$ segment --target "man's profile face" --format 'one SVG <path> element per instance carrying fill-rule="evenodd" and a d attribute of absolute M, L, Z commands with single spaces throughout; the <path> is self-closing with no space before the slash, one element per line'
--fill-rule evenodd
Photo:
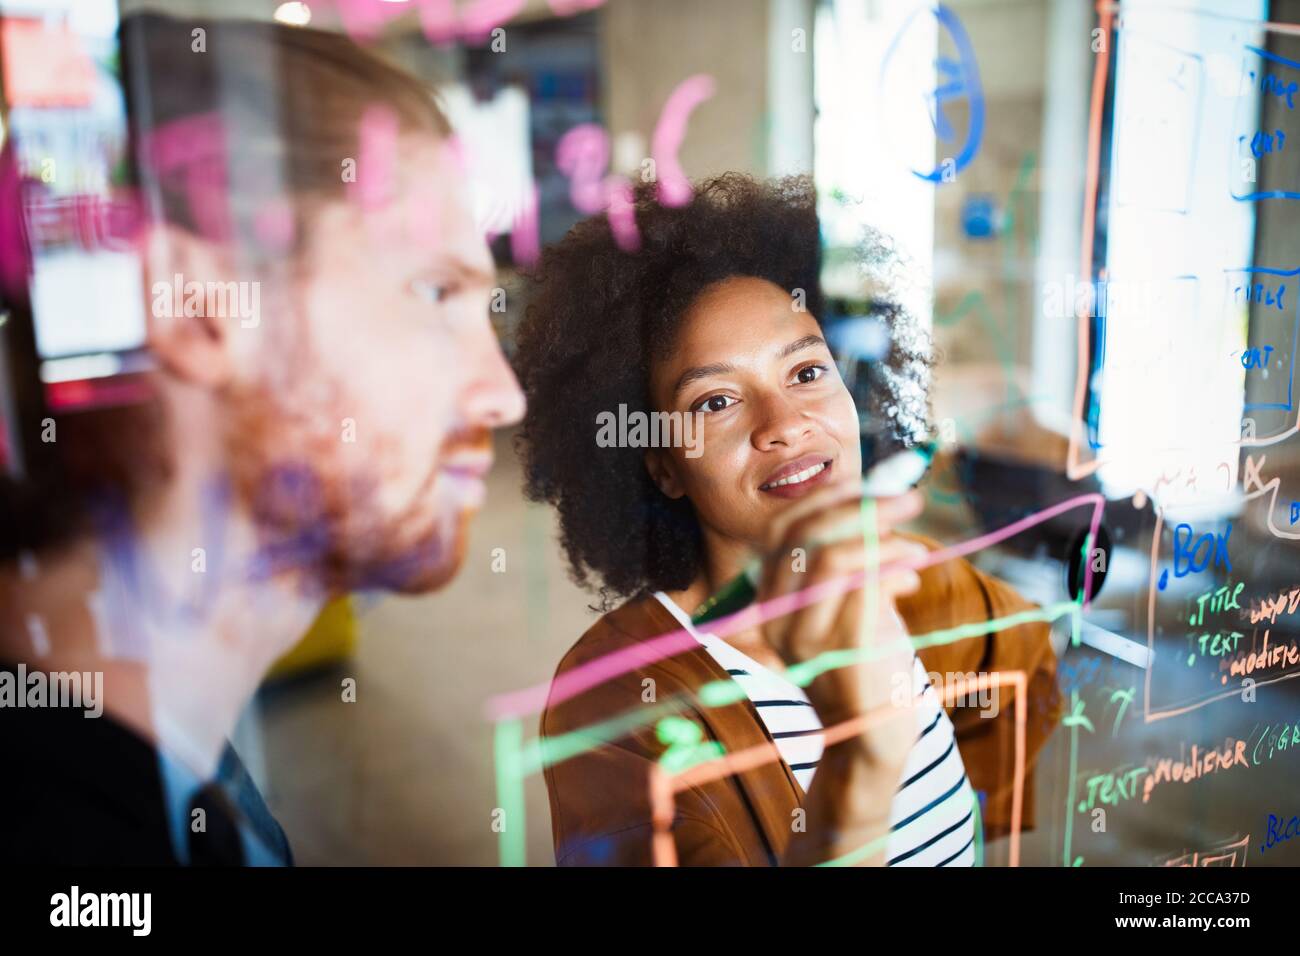
<path fill-rule="evenodd" d="M 378 588 L 418 593 L 439 587 L 453 576 L 463 560 L 467 521 L 484 501 L 484 479 L 491 462 L 490 429 L 519 421 L 525 402 L 488 319 L 495 282 L 491 254 L 471 215 L 464 179 L 451 146 L 428 135 L 401 136 L 385 202 L 329 201 L 314 217 L 281 322 L 264 304 L 260 335 L 245 340 L 247 374 L 231 389 L 228 443 L 236 483 L 279 557 L 320 565 L 326 586 L 336 589 Z"/>

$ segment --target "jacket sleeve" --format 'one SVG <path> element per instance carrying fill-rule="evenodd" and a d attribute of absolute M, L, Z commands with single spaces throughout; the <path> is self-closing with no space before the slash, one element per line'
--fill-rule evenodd
<path fill-rule="evenodd" d="M 643 706 L 648 710 L 654 705 L 640 703 L 640 674 L 633 680 L 614 680 L 543 712 L 540 731 L 544 739 L 561 745 L 547 758 L 544 774 L 551 809 L 552 835 L 558 866 L 648 866 L 654 863 L 650 788 L 653 769 L 667 747 L 655 735 L 655 718 L 612 741 L 589 733 L 593 725 Z M 676 793 L 671 828 L 679 866 L 730 866 L 744 863 L 744 853 L 727 820 L 703 789 L 694 788 Z M 660 681 L 661 699 L 670 690 Z M 690 707 L 684 707 L 680 715 L 689 718 Z M 709 742 L 707 730 L 703 728 L 703 742 Z"/>
<path fill-rule="evenodd" d="M 967 772 L 975 789 L 984 793 L 983 825 L 989 838 L 1011 832 L 1015 757 L 1015 713 L 1017 705 L 1026 707 L 1026 755 L 1021 828 L 1032 829 L 1035 824 L 1034 773 L 1038 754 L 1062 716 L 1062 703 L 1056 680 L 1056 657 L 1050 642 L 1050 623 L 1035 621 L 917 650 L 926 671 L 943 676 L 1020 671 L 1026 673 L 1027 700 L 1018 703 L 1014 687 L 999 687 L 993 709 L 953 705 L 948 710 Z M 964 559 L 957 559 L 923 570 L 921 589 L 898 602 L 910 634 L 917 637 L 965 624 L 990 621 L 1036 608 L 1007 584 L 981 572 Z M 939 545 L 925 541 L 933 549 Z"/>

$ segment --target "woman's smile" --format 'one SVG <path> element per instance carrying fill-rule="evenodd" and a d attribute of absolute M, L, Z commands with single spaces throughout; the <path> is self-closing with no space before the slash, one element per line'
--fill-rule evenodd
<path fill-rule="evenodd" d="M 759 487 L 760 492 L 781 498 L 795 498 L 803 496 L 831 480 L 834 459 L 821 454 L 814 454 L 799 457 L 775 469 Z"/>

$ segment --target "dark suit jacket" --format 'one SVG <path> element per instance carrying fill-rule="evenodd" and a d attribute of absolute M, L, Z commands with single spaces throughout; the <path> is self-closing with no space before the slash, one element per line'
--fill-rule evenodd
<path fill-rule="evenodd" d="M 0 787 L 0 864 L 102 866 L 166 866 L 180 863 L 170 834 L 173 822 L 166 802 L 160 755 L 153 745 L 107 714 L 88 720 L 78 708 L 0 708 L 0 758 L 6 767 L 19 768 Z M 205 809 L 206 831 L 198 834 L 190 832 L 188 815 L 181 823 L 188 837 L 191 864 L 246 865 L 240 831 L 254 835 L 267 849 L 275 865 L 293 864 L 288 842 L 234 749 L 227 743 L 216 779 L 195 794 L 193 806 Z"/>

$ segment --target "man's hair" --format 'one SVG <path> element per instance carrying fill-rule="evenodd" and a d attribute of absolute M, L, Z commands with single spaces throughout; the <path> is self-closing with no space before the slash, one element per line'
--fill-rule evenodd
<path fill-rule="evenodd" d="M 124 17 L 121 33 L 124 81 L 133 116 L 132 129 L 147 184 L 160 190 L 161 212 L 167 222 L 198 232 L 202 229 L 188 191 L 190 169 L 152 169 L 157 155 L 152 147 L 171 130 L 182 140 L 191 132 L 184 122 L 211 116 L 229 141 L 186 145 L 166 153 L 192 153 L 196 162 L 206 162 L 205 148 L 218 147 L 226 176 L 233 237 L 252 244 L 258 240 L 252 220 L 272 202 L 287 198 L 298 212 L 313 200 L 337 198 L 344 194 L 343 161 L 360 157 L 362 118 L 371 107 L 384 107 L 403 131 L 426 131 L 443 138 L 451 131 L 431 92 L 417 79 L 340 34 L 270 22 L 176 19 L 153 12 Z M 206 52 L 196 54 L 194 33 L 202 29 Z"/>
<path fill-rule="evenodd" d="M 259 264 L 276 257 L 291 263 L 319 202 L 345 197 L 344 160 L 359 158 L 363 117 L 371 106 L 385 108 L 399 131 L 448 136 L 451 130 L 431 91 L 406 73 L 339 34 L 269 22 L 179 19 L 152 12 L 125 16 L 121 26 L 122 75 L 130 111 L 134 150 L 141 160 L 139 180 L 146 198 L 144 216 L 194 233 L 206 233 L 188 187 L 194 183 L 183 161 L 204 163 L 208 184 L 228 185 L 220 199 L 228 231 L 216 238 L 249 246 Z M 128 406 L 70 412 L 56 419 L 60 475 L 39 486 L 0 478 L 0 561 L 10 561 L 23 552 L 54 548 L 84 532 L 101 505 L 116 513 L 134 503 L 151 483 L 168 480 L 170 463 L 158 445 L 167 413 L 156 399 Z M 293 242 L 273 251 L 258 248 L 257 216 L 271 203 L 284 200 L 293 216 Z M 172 130 L 171 160 L 181 157 L 181 167 L 153 168 L 151 147 Z M 204 52 L 194 49 L 201 35 Z"/>
<path fill-rule="evenodd" d="M 608 610 L 614 597 L 688 588 L 703 567 L 703 538 L 692 503 L 664 495 L 650 478 L 640 448 L 596 447 L 596 416 L 625 404 L 629 411 L 653 412 L 649 391 L 650 363 L 673 347 L 678 322 L 708 286 L 734 276 L 766 279 L 796 297 L 802 291 L 804 306 L 820 324 L 825 318 L 820 279 L 821 241 L 815 188 L 806 176 L 762 182 L 731 172 L 697 185 L 692 203 L 679 209 L 659 204 L 653 183 L 638 186 L 634 205 L 641 249 L 633 254 L 621 250 L 604 215 L 579 222 L 560 243 L 546 249 L 531 280 L 530 299 L 518 334 L 516 368 L 527 398 L 527 413 L 516 443 L 524 465 L 526 495 L 557 508 L 562 543 L 576 584 L 600 590 L 600 607 Z M 905 313 L 892 306 L 885 310 L 891 345 L 862 411 L 889 426 L 899 447 L 928 430 L 928 342 Z M 867 237 L 858 250 L 863 267 L 877 268 L 890 254 L 877 238 Z"/>

